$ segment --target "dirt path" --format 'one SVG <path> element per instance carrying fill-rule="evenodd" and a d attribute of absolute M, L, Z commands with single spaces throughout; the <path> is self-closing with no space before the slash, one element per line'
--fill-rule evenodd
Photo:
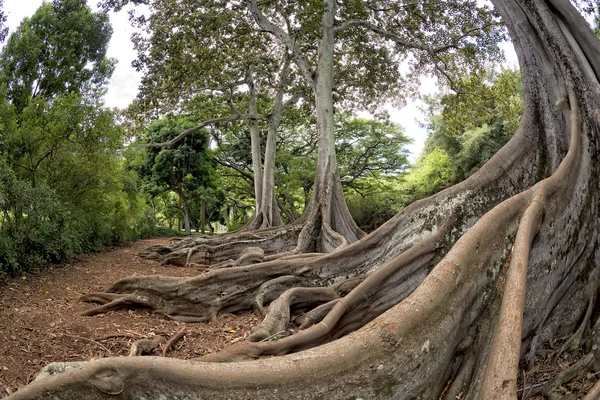
<path fill-rule="evenodd" d="M 25 274 L 8 280 L 0 281 L 0 398 L 32 380 L 41 367 L 55 361 L 78 361 L 110 356 L 128 355 L 131 345 L 135 340 L 161 335 L 168 340 L 183 329 L 187 334 L 168 352 L 168 357 L 191 358 L 216 351 L 248 334 L 250 327 L 258 323 L 258 316 L 251 313 L 244 313 L 235 317 L 226 316 L 215 322 L 187 324 L 173 321 L 145 310 L 122 310 L 91 317 L 83 317 L 78 314 L 94 305 L 77 301 L 82 294 L 104 290 L 115 281 L 135 274 L 146 275 L 192 276 L 198 274 L 198 270 L 169 266 L 161 266 L 155 261 L 149 261 L 136 256 L 138 252 L 149 245 L 169 243 L 167 238 L 140 241 L 127 246 L 100 253 L 80 256 L 71 263 L 49 267 L 34 274 Z"/>

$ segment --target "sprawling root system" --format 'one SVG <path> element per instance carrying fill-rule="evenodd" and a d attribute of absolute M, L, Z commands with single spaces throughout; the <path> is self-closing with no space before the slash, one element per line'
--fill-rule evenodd
<path fill-rule="evenodd" d="M 288 227 L 230 234 L 221 237 L 184 240 L 170 248 L 148 249 L 148 255 L 172 264 L 202 266 L 206 271 L 192 278 L 137 276 L 117 282 L 104 292 L 85 295 L 84 300 L 100 303 L 89 315 L 127 307 L 146 307 L 180 321 L 205 321 L 226 313 L 255 308 L 265 319 L 244 341 L 199 360 L 187 361 L 150 357 L 109 358 L 90 363 L 54 365 L 45 372 L 54 375 L 16 392 L 15 399 L 58 394 L 63 399 L 78 398 L 84 391 L 89 398 L 109 398 L 114 395 L 186 398 L 428 398 L 499 399 L 516 399 L 519 359 L 535 355 L 539 344 L 570 333 L 580 342 L 598 340 L 589 327 L 600 331 L 597 312 L 593 312 L 600 276 L 600 249 L 597 232 L 600 186 L 600 123 L 598 79 L 600 75 L 600 44 L 591 31 L 579 29 L 585 22 L 567 0 L 494 1 L 515 40 L 523 74 L 525 105 L 521 124 L 513 139 L 477 173 L 459 185 L 413 204 L 371 234 L 363 238 L 334 206 L 336 187 L 323 185 L 321 208 L 312 206 L 302 222 Z M 593 345 L 588 344 L 589 352 L 571 372 L 581 373 L 599 362 Z M 296 333 L 286 336 L 292 323 Z"/>

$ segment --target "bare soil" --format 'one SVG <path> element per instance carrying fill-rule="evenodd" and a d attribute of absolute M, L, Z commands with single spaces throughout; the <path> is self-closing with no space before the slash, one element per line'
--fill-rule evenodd
<path fill-rule="evenodd" d="M 41 368 L 53 361 L 81 361 L 110 356 L 127 356 L 134 341 L 162 335 L 167 341 L 183 330 L 185 334 L 168 352 L 166 356 L 188 359 L 215 352 L 246 337 L 252 328 L 260 322 L 260 315 L 249 312 L 222 316 L 219 320 L 208 323 L 183 323 L 174 321 L 145 309 L 115 311 L 91 317 L 84 317 L 79 314 L 95 305 L 78 301 L 82 294 L 102 291 L 120 279 L 135 275 L 195 276 L 201 271 L 196 269 L 167 266 L 138 257 L 139 251 L 151 245 L 170 243 L 168 238 L 144 240 L 100 253 L 81 255 L 69 263 L 47 267 L 43 270 L 0 281 L 0 398 L 33 380 Z M 551 379 L 577 361 L 583 354 L 563 354 L 556 364 L 551 362 L 552 355 L 561 345 L 560 341 L 553 346 L 546 344 L 541 356 L 536 357 L 533 369 L 519 374 L 519 397 L 534 400 L 544 397 L 527 395 L 532 389 Z M 582 398 L 596 381 L 600 375 L 588 373 L 586 375 L 560 386 L 554 392 L 569 398 Z"/>
<path fill-rule="evenodd" d="M 79 314 L 95 305 L 78 301 L 82 294 L 102 291 L 120 279 L 135 275 L 193 276 L 200 272 L 194 268 L 185 268 L 170 266 L 160 266 L 158 262 L 146 260 L 137 256 L 138 252 L 151 245 L 170 243 L 168 237 L 141 241 L 100 253 L 81 255 L 70 263 L 50 266 L 41 271 L 26 274 L 0 281 L 0 398 L 33 380 L 41 368 L 51 362 L 60 361 L 81 361 L 110 356 L 127 356 L 133 341 L 161 336 L 168 340 L 184 329 L 185 336 L 174 344 L 166 356 L 187 359 L 218 351 L 229 344 L 243 339 L 260 320 L 258 315 L 249 312 L 236 315 L 226 315 L 211 323 L 186 323 L 176 322 L 144 309 L 115 311 L 92 317 L 84 317 Z"/>

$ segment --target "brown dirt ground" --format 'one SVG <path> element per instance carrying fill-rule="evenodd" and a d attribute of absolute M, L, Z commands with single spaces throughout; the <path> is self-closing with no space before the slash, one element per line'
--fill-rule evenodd
<path fill-rule="evenodd" d="M 84 317 L 79 314 L 95 305 L 78 301 L 82 294 L 104 290 L 115 281 L 137 274 L 142 275 L 192 276 L 199 273 L 198 269 L 167 266 L 137 257 L 138 252 L 150 245 L 168 244 L 169 238 L 144 240 L 100 253 L 81 255 L 70 263 L 50 266 L 42 271 L 26 274 L 0 281 L 0 398 L 33 380 L 42 366 L 54 361 L 79 361 L 111 356 L 127 356 L 133 341 L 160 335 L 168 340 L 184 329 L 185 336 L 174 345 L 166 356 L 188 359 L 217 351 L 232 343 L 242 340 L 260 320 L 257 314 L 248 312 L 235 315 L 226 315 L 211 323 L 182 323 L 173 321 L 144 309 L 115 311 L 91 317 Z M 542 355 L 537 357 L 533 369 L 519 375 L 519 398 L 544 399 L 539 396 L 528 396 L 529 389 L 549 380 L 578 360 L 583 354 L 563 354 L 558 363 L 551 363 L 552 354 L 563 344 L 559 341 L 553 346 L 546 344 Z M 576 399 L 582 398 L 598 379 L 599 375 L 589 373 L 584 376 L 560 386 L 555 392 Z M 521 392 L 525 376 L 525 393 Z"/>
<path fill-rule="evenodd" d="M 139 251 L 150 245 L 169 243 L 167 238 L 141 241 L 101 253 L 81 255 L 70 263 L 52 266 L 32 274 L 28 273 L 0 282 L 0 398 L 34 379 L 41 367 L 56 361 L 78 361 L 110 356 L 127 356 L 134 340 L 161 335 L 168 340 L 184 329 L 186 335 L 174 345 L 166 356 L 189 359 L 220 350 L 228 344 L 242 339 L 259 320 L 258 315 L 248 312 L 234 316 L 226 315 L 217 321 L 208 323 L 179 323 L 145 309 L 131 310 L 120 310 L 91 317 L 84 317 L 79 314 L 95 305 L 78 301 L 81 294 L 102 291 L 116 281 L 136 274 L 143 275 L 192 276 L 199 273 L 196 269 L 160 265 L 155 261 L 148 261 L 137 256 Z"/>

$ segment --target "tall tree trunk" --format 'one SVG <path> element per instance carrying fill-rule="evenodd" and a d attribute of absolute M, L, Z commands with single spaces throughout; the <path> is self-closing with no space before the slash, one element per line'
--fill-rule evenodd
<path fill-rule="evenodd" d="M 262 217 L 261 228 L 267 228 L 281 225 L 282 223 L 277 205 L 277 201 L 275 191 L 275 165 L 277 130 L 281 124 L 284 105 L 283 98 L 285 91 L 285 84 L 289 74 L 290 60 L 286 55 L 285 61 L 279 74 L 279 87 L 274 100 L 273 110 L 268 122 L 267 140 L 266 140 L 264 169 L 262 189 L 263 190 L 261 198 L 264 199 L 260 211 Z"/>
<path fill-rule="evenodd" d="M 148 305 L 181 320 L 249 307 L 249 296 L 267 288 L 268 279 L 295 278 L 308 287 L 289 289 L 333 299 L 319 309 L 325 316 L 297 334 L 276 341 L 248 343 L 232 354 L 251 359 L 266 355 L 294 354 L 228 364 L 148 357 L 109 358 L 91 362 L 53 365 L 45 370 L 51 376 L 19 390 L 11 399 L 42 397 L 104 399 L 116 395 L 124 397 L 254 398 L 409 399 L 450 399 L 515 399 L 519 358 L 532 356 L 544 342 L 573 332 L 598 290 L 600 275 L 600 245 L 597 232 L 600 208 L 600 92 L 599 87 L 600 43 L 567 0 L 493 0 L 513 37 L 523 75 L 525 109 L 517 134 L 480 171 L 462 183 L 412 205 L 370 235 L 329 255 L 295 257 L 244 267 L 217 270 L 195 278 L 134 277 L 116 284 L 105 294 L 95 294 L 97 300 Z M 290 305 L 291 297 L 282 295 L 270 305 L 277 312 Z M 326 174 L 331 170 L 330 152 L 325 151 L 327 162 L 319 168 Z M 354 275 L 346 293 L 338 283 Z M 326 185 L 321 190 L 325 199 L 334 190 Z M 230 286 L 236 292 L 214 300 Z M 587 357 L 598 360 L 597 345 Z M 159 302 L 151 299 L 162 291 L 165 295 Z M 262 327 L 268 326 L 271 308 Z"/>
<path fill-rule="evenodd" d="M 308 219 L 308 223 L 300 236 L 297 251 L 306 251 L 329 252 L 342 245 L 354 242 L 365 235 L 358 227 L 351 216 L 344 199 L 338 167 L 335 149 L 335 137 L 333 91 L 334 80 L 333 73 L 335 36 L 334 21 L 336 10 L 336 0 L 327 0 L 321 23 L 321 37 L 318 48 L 318 62 L 315 86 L 316 119 L 318 139 L 318 155 L 315 179 L 310 200 L 304 212 Z"/>
<path fill-rule="evenodd" d="M 200 212 L 200 219 L 201 233 L 203 234 L 205 233 L 206 219 L 206 208 L 205 201 L 201 201 Z"/>
<path fill-rule="evenodd" d="M 261 208 L 263 201 L 262 202 L 263 183 L 262 158 L 260 138 L 260 131 L 258 122 L 256 119 L 247 121 L 249 125 L 251 142 L 251 153 L 254 178 L 255 208 L 255 213 Z M 249 87 L 250 96 L 249 109 L 250 114 L 254 115 L 258 115 L 256 92 L 252 71 L 251 69 L 249 72 L 249 78 L 246 80 Z"/>
<path fill-rule="evenodd" d="M 184 196 L 180 194 L 180 197 L 182 205 L 183 210 L 184 222 L 184 227 L 186 235 L 191 235 L 190 214 L 189 210 L 189 206 L 187 200 Z"/>

